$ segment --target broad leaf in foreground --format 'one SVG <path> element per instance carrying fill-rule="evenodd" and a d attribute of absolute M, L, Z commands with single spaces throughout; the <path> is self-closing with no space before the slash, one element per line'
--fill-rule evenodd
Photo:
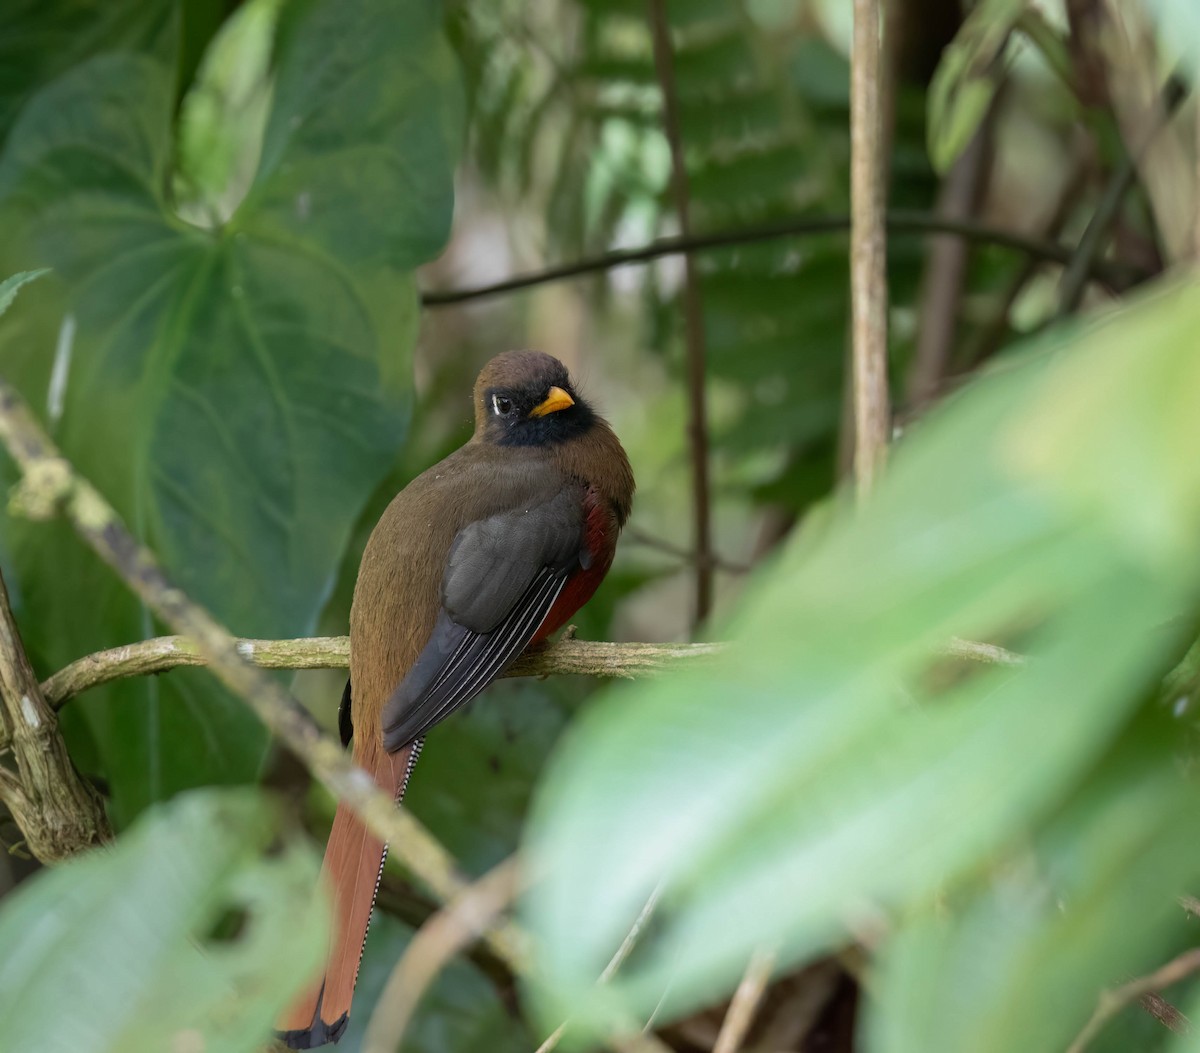
<path fill-rule="evenodd" d="M 870 1049 L 886 1053 L 918 1053 L 932 1049 L 970 1049 L 974 1053 L 1062 1051 L 1080 1031 L 1104 992 L 1169 960 L 1189 938 L 1189 923 L 1177 900 L 1181 889 L 1191 889 L 1200 873 L 1200 845 L 1187 832 L 1200 804 L 1200 790 L 1171 759 L 1171 739 L 1144 727 L 1133 730 L 1057 816 L 976 884 L 908 920 L 883 950 L 869 1015 Z M 1167 723 L 1161 714 L 1145 723 Z"/>
<path fill-rule="evenodd" d="M 712 667 L 612 692 L 569 736 L 540 790 L 530 844 L 547 876 L 525 902 L 526 916 L 542 946 L 547 1022 L 566 1014 L 604 1026 L 642 1022 L 662 1001 L 662 1013 L 680 1013 L 731 988 L 756 948 L 776 947 L 784 965 L 813 955 L 896 910 L 929 901 L 1067 797 L 1131 718 L 1149 684 L 1178 652 L 1200 581 L 1200 460 L 1193 455 L 1200 442 L 1200 361 L 1192 352 L 1200 311 L 1198 289 L 1189 284 L 1169 287 L 1055 347 L 1031 353 L 975 384 L 913 430 L 897 451 L 883 483 L 860 510 L 845 504 L 762 573 L 726 635 L 735 641 Z M 663 897 L 649 934 L 612 983 L 598 989 L 594 981 L 656 887 Z M 1006 644 L 1028 656 L 1020 667 L 948 659 L 945 647 L 954 636 Z"/>
<path fill-rule="evenodd" d="M 90 1053 L 158 1053 L 170 1049 L 200 1048 L 236 1053 L 262 1048 L 276 1014 L 323 960 L 329 918 L 323 897 L 313 895 L 320 865 L 303 838 L 289 839 L 279 848 L 280 813 L 250 790 L 204 790 L 186 794 L 150 813 L 114 846 L 40 874 L 6 900 L 0 915 L 0 1009 L 6 1049 L 86 1050 Z"/>

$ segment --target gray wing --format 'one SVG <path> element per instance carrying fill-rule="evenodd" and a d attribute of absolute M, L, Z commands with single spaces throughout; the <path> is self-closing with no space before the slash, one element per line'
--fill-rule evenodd
<path fill-rule="evenodd" d="M 486 688 L 531 641 L 572 573 L 579 568 L 583 551 L 583 497 L 576 487 L 569 487 L 543 503 L 489 517 L 466 526 L 453 542 L 443 580 L 442 608 L 430 638 L 415 663 L 385 705 L 382 716 L 385 747 L 392 752 L 425 734 L 432 726 Z"/>

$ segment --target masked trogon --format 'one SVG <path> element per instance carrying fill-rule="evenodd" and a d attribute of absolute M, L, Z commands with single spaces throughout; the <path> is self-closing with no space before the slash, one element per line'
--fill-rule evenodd
<path fill-rule="evenodd" d="M 563 364 L 547 354 L 523 351 L 499 354 L 481 371 L 474 389 L 475 433 L 465 445 L 415 479 L 393 499 L 367 542 L 355 587 L 350 623 L 351 661 L 347 690 L 356 762 L 399 802 L 428 729 L 484 690 L 524 649 L 561 627 L 592 595 L 611 565 L 619 532 L 630 511 L 634 482 L 627 456 L 611 428 L 578 394 Z M 346 807 L 338 805 L 322 868 L 335 895 L 335 932 L 325 973 L 282 1019 L 280 1035 L 291 1048 L 306 1049 L 337 1041 L 345 1028 L 386 849 Z"/>

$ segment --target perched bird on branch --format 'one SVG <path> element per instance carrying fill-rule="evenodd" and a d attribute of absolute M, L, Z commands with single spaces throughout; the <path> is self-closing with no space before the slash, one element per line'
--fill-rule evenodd
<path fill-rule="evenodd" d="M 344 742 L 353 734 L 355 761 L 400 802 L 427 731 L 481 692 L 527 647 L 558 629 L 592 596 L 611 565 L 618 535 L 630 511 L 634 482 L 627 456 L 611 428 L 578 394 L 559 360 L 537 352 L 508 352 L 489 361 L 474 386 L 475 433 L 465 445 L 415 479 L 393 499 L 369 538 L 359 572 L 350 616 L 351 670 L 340 720 Z M 322 868 L 336 896 L 334 938 L 324 975 L 293 1005 L 280 1024 L 282 1039 L 293 1049 L 308 1049 L 339 1040 L 346 1027 L 366 935 L 387 849 L 345 805 L 338 805 Z"/>

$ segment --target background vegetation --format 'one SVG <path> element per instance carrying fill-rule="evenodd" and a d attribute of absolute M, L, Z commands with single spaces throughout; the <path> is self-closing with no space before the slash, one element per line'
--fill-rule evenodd
<path fill-rule="evenodd" d="M 1200 500 L 1200 302 L 1191 266 L 1200 251 L 1200 111 L 1191 91 L 1200 58 L 1200 13 L 1171 0 L 899 0 L 885 5 L 879 145 L 887 158 L 887 361 L 896 426 L 888 470 L 860 506 L 847 489 L 855 438 L 848 377 L 851 3 L 837 0 L 556 0 L 391 4 L 376 0 L 7 0 L 0 15 L 0 278 L 0 367 L 71 463 L 101 491 L 177 584 L 240 637 L 343 634 L 358 558 L 370 527 L 397 488 L 468 435 L 473 374 L 497 350 L 532 345 L 561 356 L 621 434 L 640 482 L 637 507 L 611 576 L 577 623 L 584 639 L 732 641 L 704 665 L 610 689 L 586 677 L 508 680 L 429 737 L 407 804 L 469 878 L 520 851 L 540 875 L 517 912 L 533 949 L 519 960 L 494 938 L 454 957 L 419 1003 L 402 1048 L 437 1053 L 532 1050 L 567 1017 L 566 1043 L 690 1051 L 1192 1049 L 1200 850 L 1194 833 Z M 120 679 L 68 701 L 57 724 L 81 783 L 66 808 L 87 816 L 92 785 L 105 804 L 75 832 L 33 829 L 62 802 L 37 798 L 31 733 L 5 632 L 0 794 L 9 810 L 0 884 L 0 1014 L 15 1049 L 253 1050 L 321 952 L 325 917 L 309 894 L 333 800 L 205 669 Z M 30 519 L 15 460 L 0 466 L 17 499 L 0 520 L 0 565 L 32 670 L 43 680 L 79 657 L 169 631 L 63 520 Z M 379 1049 L 363 1037 L 395 961 L 437 957 L 413 937 L 439 905 L 421 872 L 390 862 L 344 1049 Z M 303 671 L 281 680 L 331 730 L 344 672 Z M 639 939 L 605 984 L 595 983 L 641 913 Z M 109 833 L 116 845 L 40 870 Z"/>

